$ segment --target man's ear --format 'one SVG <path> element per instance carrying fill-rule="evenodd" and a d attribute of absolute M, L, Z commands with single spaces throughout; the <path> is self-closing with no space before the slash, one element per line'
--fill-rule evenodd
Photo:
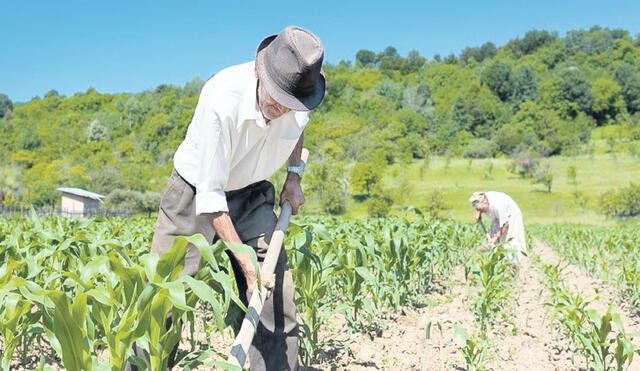
<path fill-rule="evenodd" d="M 257 72 L 257 68 L 258 67 L 254 68 L 254 73 L 256 78 L 259 78 L 258 71 Z"/>

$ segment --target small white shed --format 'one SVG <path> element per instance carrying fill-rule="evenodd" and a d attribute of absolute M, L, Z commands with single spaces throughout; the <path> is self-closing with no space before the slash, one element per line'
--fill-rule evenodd
<path fill-rule="evenodd" d="M 78 188 L 57 188 L 57 191 L 62 192 L 61 205 L 61 211 L 60 213 L 62 217 L 73 218 L 78 218 L 97 214 L 100 209 L 100 204 L 105 196 Z"/>

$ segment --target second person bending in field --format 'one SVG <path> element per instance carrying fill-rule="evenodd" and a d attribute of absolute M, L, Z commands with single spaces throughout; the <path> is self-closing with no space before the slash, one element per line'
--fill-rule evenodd
<path fill-rule="evenodd" d="M 489 191 L 485 192 L 476 192 L 471 196 L 470 201 L 476 213 L 475 217 L 476 221 L 480 221 L 483 213 L 487 216 L 491 222 L 491 234 L 489 237 L 489 243 L 493 246 L 499 242 L 504 242 L 507 250 L 507 256 L 517 273 L 521 258 L 526 252 L 526 241 L 524 229 L 524 224 L 521 210 L 512 198 L 503 192 Z"/>

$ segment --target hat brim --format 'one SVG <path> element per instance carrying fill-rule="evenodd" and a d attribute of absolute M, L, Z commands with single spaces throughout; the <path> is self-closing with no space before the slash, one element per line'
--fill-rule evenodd
<path fill-rule="evenodd" d="M 271 97 L 284 107 L 297 111 L 309 111 L 315 109 L 322 101 L 325 94 L 326 84 L 324 76 L 321 71 L 319 78 L 315 85 L 314 92 L 308 96 L 302 97 L 297 97 L 281 89 L 271 78 L 266 72 L 263 51 L 278 35 L 272 35 L 263 39 L 259 45 L 256 52 L 256 69 L 260 80 Z"/>

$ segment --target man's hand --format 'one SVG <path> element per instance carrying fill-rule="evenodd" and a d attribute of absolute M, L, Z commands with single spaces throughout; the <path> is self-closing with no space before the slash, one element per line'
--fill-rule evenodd
<path fill-rule="evenodd" d="M 478 210 L 477 209 L 475 217 L 475 221 L 478 222 L 481 220 L 482 212 Z"/>
<path fill-rule="evenodd" d="M 489 242 L 490 246 L 495 246 L 498 242 L 500 237 L 501 236 L 497 235 L 492 238 L 490 238 Z"/>
<path fill-rule="evenodd" d="M 295 215 L 298 213 L 298 208 L 305 203 L 305 199 L 301 187 L 301 179 L 299 175 L 294 173 L 288 173 L 287 178 L 284 184 L 282 191 L 280 195 L 280 205 L 282 206 L 285 200 L 289 202 L 292 208 L 292 214 Z"/>
<path fill-rule="evenodd" d="M 228 243 L 239 245 L 243 243 L 239 236 L 227 212 L 215 212 L 217 213 L 208 214 L 212 220 L 212 224 L 216 232 L 222 240 Z M 248 299 L 255 288 L 256 282 L 256 277 L 255 268 L 248 254 L 234 253 L 233 254 L 241 269 L 245 277 L 248 287 L 248 294 Z M 272 289 L 275 285 L 275 274 L 270 277 L 265 277 L 265 275 L 261 275 L 263 284 L 268 289 Z"/>
<path fill-rule="evenodd" d="M 247 284 L 247 298 L 249 299 L 251 295 L 255 289 L 256 283 L 256 275 L 255 268 L 248 255 L 244 254 L 236 254 L 235 256 L 242 270 L 246 280 Z M 262 285 L 266 288 L 270 290 L 275 287 L 275 273 L 273 273 L 271 277 L 266 277 L 261 270 L 261 277 Z"/>

